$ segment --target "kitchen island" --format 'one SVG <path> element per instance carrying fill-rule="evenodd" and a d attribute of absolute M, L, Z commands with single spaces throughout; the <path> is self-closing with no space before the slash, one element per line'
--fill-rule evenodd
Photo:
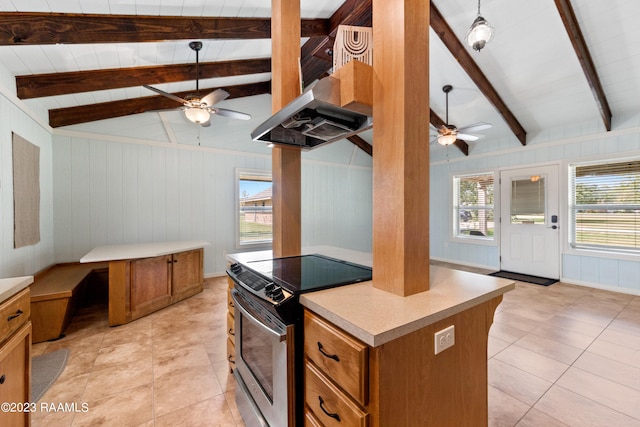
<path fill-rule="evenodd" d="M 98 246 L 81 258 L 80 263 L 109 261 L 109 325 L 114 326 L 124 324 L 203 291 L 203 248 L 210 243 L 204 241 L 179 241 L 138 244 Z"/>
<path fill-rule="evenodd" d="M 373 426 L 408 426 L 488 425 L 487 378 L 487 341 L 495 310 L 502 300 L 502 295 L 516 286 L 513 281 L 436 266 L 430 266 L 430 290 L 406 297 L 402 297 L 374 288 L 371 281 L 302 294 L 299 300 L 304 307 L 305 419 L 310 425 L 326 426 L 341 425 L 339 419 L 350 425 Z M 305 248 L 302 254 L 319 253 L 371 267 L 371 255 L 348 250 L 326 247 Z M 270 259 L 270 251 L 230 255 L 230 260 L 243 262 Z M 436 353 L 436 344 L 445 347 Z"/>

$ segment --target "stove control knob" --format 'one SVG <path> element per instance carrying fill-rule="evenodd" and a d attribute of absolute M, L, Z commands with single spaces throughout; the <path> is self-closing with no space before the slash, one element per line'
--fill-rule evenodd
<path fill-rule="evenodd" d="M 265 293 L 268 297 L 269 297 L 276 287 L 276 285 L 272 283 L 269 283 L 264 287 Z"/>
<path fill-rule="evenodd" d="M 285 297 L 285 296 L 282 289 L 278 287 L 272 291 L 271 296 L 273 300 L 277 302 L 282 301 Z"/>
<path fill-rule="evenodd" d="M 242 268 L 239 263 L 235 263 L 230 266 L 230 269 L 232 272 L 237 274 L 237 273 L 241 272 Z"/>

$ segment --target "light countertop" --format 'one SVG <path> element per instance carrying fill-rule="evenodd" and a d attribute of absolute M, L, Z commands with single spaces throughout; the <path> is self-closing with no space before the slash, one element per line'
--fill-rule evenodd
<path fill-rule="evenodd" d="M 130 259 L 134 259 L 147 258 L 165 255 L 202 248 L 209 245 L 208 241 L 187 241 L 163 242 L 135 244 L 98 246 L 85 255 L 80 259 L 80 263 L 112 261 Z"/>
<path fill-rule="evenodd" d="M 515 283 L 511 280 L 504 279 L 431 265 L 430 270 L 430 290 L 405 297 L 399 296 L 373 287 L 372 281 L 308 293 L 301 294 L 300 300 L 303 305 L 367 344 L 376 347 L 499 296 L 515 287 Z"/>
<path fill-rule="evenodd" d="M 0 279 L 0 303 L 10 298 L 33 283 L 33 276 L 22 276 L 20 277 L 6 278 Z"/>
<path fill-rule="evenodd" d="M 372 281 L 301 294 L 300 301 L 303 305 L 370 346 L 378 346 L 499 296 L 515 287 L 514 281 L 432 265 L 430 269 L 430 290 L 406 297 L 402 297 L 373 287 Z M 303 248 L 302 254 L 318 253 L 367 266 L 372 266 L 371 254 L 346 249 L 323 246 Z M 229 259 L 243 263 L 273 258 L 270 250 L 227 255 Z"/>

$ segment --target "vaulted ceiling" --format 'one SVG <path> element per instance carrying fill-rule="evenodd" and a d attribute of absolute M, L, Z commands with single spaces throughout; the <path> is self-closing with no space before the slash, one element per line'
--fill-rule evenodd
<path fill-rule="evenodd" d="M 251 105 L 239 101 L 270 93 L 270 0 L 169 0 L 158 2 L 143 0 L 79 0 L 53 3 L 45 0 L 0 0 L 0 63 L 15 79 L 15 95 L 35 114 L 47 114 L 46 122 L 53 128 L 86 129 L 91 123 L 134 115 L 155 121 L 170 134 L 171 119 L 152 111 L 179 107 L 176 102 L 142 88 L 148 84 L 182 97 L 195 90 L 195 53 L 187 46 L 190 40 L 201 40 L 204 46 L 200 54 L 200 91 L 205 92 L 221 87 L 231 93 L 227 103 L 236 108 Z M 479 53 L 464 44 L 464 37 L 478 10 L 475 0 L 435 0 L 431 1 L 430 76 L 415 76 L 430 80 L 430 122 L 439 128 L 446 120 L 443 85 L 451 84 L 448 119 L 459 126 L 480 122 L 493 123 L 493 128 L 483 133 L 489 138 L 511 138 L 514 145 L 525 145 L 529 137 L 550 127 L 591 123 L 595 131 L 610 131 L 636 113 L 640 92 L 640 33 L 635 29 L 640 13 L 638 0 L 587 1 L 583 0 L 558 0 L 543 2 L 484 0 L 481 13 L 497 31 L 492 41 Z M 301 40 L 301 68 L 305 86 L 328 74 L 332 66 L 331 50 L 338 24 L 371 26 L 371 0 L 301 0 L 302 29 Z M 271 112 L 266 111 L 246 124 L 247 134 Z M 351 141 L 371 153 L 370 146 L 358 136 Z M 469 144 L 458 140 L 455 146 L 468 155 Z"/>

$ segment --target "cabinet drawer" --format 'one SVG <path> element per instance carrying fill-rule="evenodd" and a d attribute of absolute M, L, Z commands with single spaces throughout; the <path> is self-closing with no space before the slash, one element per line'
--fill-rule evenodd
<path fill-rule="evenodd" d="M 234 308 L 234 303 L 231 296 L 231 288 L 228 288 L 227 293 L 228 311 L 233 315 L 235 315 Z"/>
<path fill-rule="evenodd" d="M 227 312 L 227 329 L 228 337 L 229 339 L 234 340 L 235 333 L 234 328 L 234 316 L 229 312 Z"/>
<path fill-rule="evenodd" d="M 30 292 L 29 288 L 26 288 L 21 291 L 0 305 L 0 342 L 4 341 L 8 336 L 19 328 L 22 324 L 26 323 L 30 316 Z"/>
<path fill-rule="evenodd" d="M 233 340 L 229 339 L 227 339 L 227 359 L 231 366 L 232 369 L 235 364 L 235 345 Z"/>
<path fill-rule="evenodd" d="M 350 426 L 367 427 L 369 422 L 368 415 L 357 404 L 341 391 L 327 378 L 322 373 L 314 364 L 306 360 L 305 367 L 305 398 L 306 404 L 321 423 L 321 424 L 327 427 Z"/>
<path fill-rule="evenodd" d="M 306 427 L 324 427 L 322 424 L 313 413 L 308 406 L 305 405 L 305 409 L 304 416 L 305 414 L 304 425 Z"/>
<path fill-rule="evenodd" d="M 364 406 L 368 404 L 368 347 L 309 311 L 305 311 L 304 318 L 304 354 L 311 360 L 351 396 Z"/>

